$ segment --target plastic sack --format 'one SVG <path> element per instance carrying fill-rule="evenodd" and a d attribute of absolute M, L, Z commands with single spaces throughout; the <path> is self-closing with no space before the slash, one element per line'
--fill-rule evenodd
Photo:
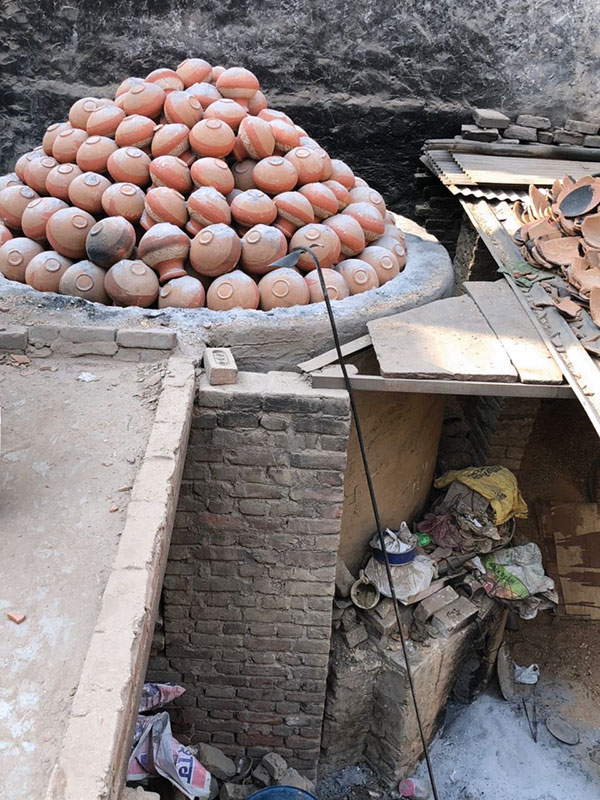
<path fill-rule="evenodd" d="M 538 665 L 534 663 L 527 667 L 519 666 L 513 661 L 515 682 L 520 684 L 529 685 L 535 685 L 538 681 L 540 673 L 540 670 Z"/>
<path fill-rule="evenodd" d="M 184 694 L 185 688 L 173 683 L 155 683 L 149 682 L 144 683 L 138 711 L 141 713 L 147 711 L 160 708 Z"/>
<path fill-rule="evenodd" d="M 496 465 L 497 466 L 473 467 L 461 470 L 448 471 L 434 482 L 434 486 L 441 489 L 448 486 L 454 481 L 458 481 L 481 495 L 488 500 L 494 511 L 496 525 L 503 524 L 513 517 L 526 518 L 528 513 L 526 504 L 518 488 L 516 477 L 511 471 L 504 467 Z"/>
<path fill-rule="evenodd" d="M 409 563 L 391 568 L 393 582 L 397 598 L 402 603 L 406 605 L 412 602 L 412 598 L 429 587 L 436 574 L 436 568 L 433 560 L 424 555 L 418 555 Z M 364 570 L 369 579 L 375 583 L 381 594 L 387 597 L 391 597 L 385 564 L 384 564 L 371 557 Z"/>
<path fill-rule="evenodd" d="M 542 562 L 542 554 L 537 544 L 531 542 L 516 547 L 508 548 L 494 552 L 481 558 L 486 571 L 482 581 L 485 589 L 488 594 L 503 600 L 522 600 L 532 595 L 553 591 L 555 582 L 545 574 Z"/>

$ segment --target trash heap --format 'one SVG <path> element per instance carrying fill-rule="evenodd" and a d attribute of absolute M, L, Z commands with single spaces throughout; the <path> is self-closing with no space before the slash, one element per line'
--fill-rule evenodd
<path fill-rule="evenodd" d="M 573 326 L 584 347 L 596 355 L 600 355 L 598 343 L 600 320 L 600 179 L 588 176 L 575 180 L 567 175 L 561 180 L 556 180 L 548 191 L 530 186 L 528 202 L 516 202 L 513 210 L 521 225 L 512 237 L 519 246 L 524 260 L 535 269 L 523 276 L 538 284 L 532 299 L 536 305 L 553 305 Z"/>
<path fill-rule="evenodd" d="M 340 160 L 334 159 L 284 112 L 270 108 L 255 75 L 242 67 L 213 67 L 201 58 L 188 58 L 175 69 L 157 68 L 144 78 L 127 77 L 111 98 L 84 97 L 73 104 L 66 120 L 49 125 L 40 146 L 18 158 L 14 173 L 0 177 L 0 272 L 9 280 L 25 283 L 42 292 L 57 292 L 104 304 L 192 308 L 204 306 L 214 310 L 273 308 L 322 302 L 323 296 L 312 258 L 303 253 L 296 268 L 272 266 L 298 245 L 314 249 L 324 270 L 327 293 L 333 301 L 373 289 L 394 278 L 406 265 L 405 240 L 381 197 Z"/>

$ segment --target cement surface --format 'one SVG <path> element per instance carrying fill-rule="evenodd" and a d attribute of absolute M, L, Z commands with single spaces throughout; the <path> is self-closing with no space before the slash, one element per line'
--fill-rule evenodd
<path fill-rule="evenodd" d="M 143 455 L 154 414 L 153 398 L 161 387 L 155 376 L 162 366 L 83 359 L 39 359 L 24 367 L 9 366 L 10 357 L 4 357 L 0 366 L 0 400 L 2 407 L 2 440 L 0 486 L 2 589 L 0 596 L 0 799 L 9 800 L 43 797 L 61 742 L 102 597 L 124 524 L 129 492 Z M 27 615 L 20 626 L 7 619 L 11 610 Z M 87 383 L 77 379 L 80 372 L 92 372 L 99 380 Z"/>

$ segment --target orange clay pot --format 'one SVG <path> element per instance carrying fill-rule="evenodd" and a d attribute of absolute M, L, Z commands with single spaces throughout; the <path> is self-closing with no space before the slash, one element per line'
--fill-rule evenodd
<path fill-rule="evenodd" d="M 211 186 L 225 196 L 229 194 L 235 187 L 234 176 L 225 161 L 215 158 L 206 157 L 196 160 L 190 169 L 191 179 L 196 187 L 205 186 Z"/>
<path fill-rule="evenodd" d="M 239 270 L 235 270 L 216 278 L 210 286 L 207 292 L 207 307 L 212 310 L 219 311 L 227 311 L 235 308 L 250 309 L 258 309 L 260 297 L 257 284 L 252 278 Z"/>
<path fill-rule="evenodd" d="M 244 107 L 232 99 L 223 98 L 214 102 L 204 111 L 204 119 L 218 119 L 224 122 L 236 133 L 242 120 L 246 117 L 247 113 Z"/>
<path fill-rule="evenodd" d="M 272 199 L 268 197 L 265 193 L 257 189 L 250 189 L 235 197 L 231 204 L 231 213 L 236 222 L 248 227 L 261 223 L 267 225 L 274 221 L 277 215 L 277 208 Z"/>
<path fill-rule="evenodd" d="M 34 190 L 27 186 L 17 185 L 11 185 L 0 191 L 0 221 L 9 227 L 16 230 L 20 230 L 22 216 L 28 204 L 39 196 Z"/>
<path fill-rule="evenodd" d="M 343 210 L 342 214 L 353 216 L 358 221 L 362 228 L 367 242 L 373 241 L 383 235 L 384 229 L 384 223 L 383 218 L 380 213 L 374 206 L 369 203 L 361 202 L 351 203 Z"/>
<path fill-rule="evenodd" d="M 151 146 L 152 157 L 155 158 L 159 156 L 169 155 L 179 157 L 189 150 L 189 130 L 186 125 L 178 123 L 159 125 L 155 128 L 154 135 Z"/>
<path fill-rule="evenodd" d="M 203 111 L 202 106 L 198 98 L 183 91 L 170 92 L 165 101 L 164 113 L 168 123 L 175 124 L 184 124 L 190 129 L 203 118 Z"/>
<path fill-rule="evenodd" d="M 235 232 L 228 226 L 224 224 L 209 225 L 194 237 L 190 250 L 190 262 L 195 271 L 202 275 L 210 277 L 216 277 L 232 271 L 238 263 L 241 253 L 241 241 Z"/>
<path fill-rule="evenodd" d="M 106 304 L 110 303 L 110 299 L 104 287 L 105 271 L 90 261 L 84 260 L 73 264 L 65 270 L 60 279 L 58 290 L 60 294 L 71 296 L 80 297 L 89 301 Z"/>
<path fill-rule="evenodd" d="M 325 282 L 326 290 L 330 300 L 342 300 L 346 298 L 350 295 L 350 290 L 343 276 L 338 272 L 333 269 L 326 268 L 322 270 Z M 310 303 L 315 303 L 322 302 L 324 298 L 318 274 L 316 270 L 306 274 L 305 279 L 309 289 L 310 297 Z"/>
<path fill-rule="evenodd" d="M 115 105 L 107 105 L 92 112 L 88 117 L 85 129 L 89 136 L 104 136 L 114 138 L 117 129 L 126 116 L 124 110 Z"/>
<path fill-rule="evenodd" d="M 347 258 L 356 255 L 364 250 L 366 243 L 363 230 L 358 221 L 351 216 L 342 214 L 337 214 L 324 221 L 324 224 L 332 229 L 337 235 L 340 241 L 342 255 Z"/>
<path fill-rule="evenodd" d="M 136 240 L 135 230 L 130 222 L 121 216 L 107 218 L 96 223 L 90 230 L 86 240 L 86 253 L 89 260 L 100 267 L 107 269 L 122 259 L 127 259 L 133 252 Z"/>
<path fill-rule="evenodd" d="M 190 173 L 190 169 L 181 158 L 170 156 L 161 156 L 152 160 L 149 170 L 152 181 L 154 186 L 166 186 L 186 195 L 192 190 L 192 179 Z"/>
<path fill-rule="evenodd" d="M 46 240 L 46 230 L 47 222 L 53 214 L 62 209 L 69 208 L 65 202 L 53 197 L 44 197 L 32 200 L 26 207 L 21 218 L 21 225 L 24 235 L 33 240 L 43 242 Z"/>
<path fill-rule="evenodd" d="M 0 273 L 8 280 L 24 283 L 26 269 L 31 260 L 37 255 L 43 252 L 43 247 L 39 243 L 27 238 L 22 237 L 18 237 L 7 240 L 0 248 Z"/>
<path fill-rule="evenodd" d="M 46 228 L 46 236 L 52 248 L 68 258 L 75 259 L 85 258 L 86 253 L 85 245 L 88 233 L 95 223 L 95 219 L 90 214 L 79 208 L 70 207 L 56 212 L 49 219 Z"/>
<path fill-rule="evenodd" d="M 189 136 L 190 147 L 200 156 L 223 158 L 232 151 L 235 141 L 235 134 L 229 125 L 219 119 L 207 119 L 205 118 L 196 124 L 191 130 Z"/>
<path fill-rule="evenodd" d="M 113 139 L 106 137 L 93 135 L 89 137 L 85 142 L 83 142 L 76 155 L 76 162 L 80 169 L 91 172 L 102 173 L 106 171 L 108 158 L 119 148 Z"/>
<path fill-rule="evenodd" d="M 146 82 L 158 85 L 167 94 L 174 91 L 182 91 L 184 88 L 184 83 L 183 81 L 176 71 L 166 68 L 158 68 L 149 73 L 145 79 Z"/>
<path fill-rule="evenodd" d="M 189 87 L 186 91 L 187 94 L 198 99 L 204 111 L 215 101 L 221 99 L 221 95 L 214 85 L 208 82 L 198 82 Z"/>
<path fill-rule="evenodd" d="M 122 216 L 129 221 L 133 223 L 138 222 L 144 212 L 145 194 L 141 189 L 133 184 L 124 182 L 126 183 L 116 183 L 106 189 L 102 196 L 101 202 L 105 213 L 109 216 Z"/>
<path fill-rule="evenodd" d="M 154 119 L 160 116 L 162 111 L 166 95 L 163 89 L 156 83 L 145 83 L 133 85 L 129 91 L 122 96 L 122 107 L 127 115 L 141 115 Z"/>
<path fill-rule="evenodd" d="M 243 269 L 251 273 L 259 275 L 265 274 L 272 269 L 271 264 L 287 254 L 287 240 L 283 233 L 273 227 L 259 224 L 250 229 L 242 238 L 242 250 L 240 262 Z"/>
<path fill-rule="evenodd" d="M 341 256 L 341 243 L 336 233 L 330 228 L 321 224 L 309 224 L 299 229 L 291 239 L 289 247 L 290 251 L 299 246 L 308 247 L 314 250 L 320 264 L 323 268 L 332 266 L 338 262 Z M 313 260 L 308 254 L 304 253 L 300 257 L 297 267 L 306 272 L 311 271 L 316 268 Z"/>
<path fill-rule="evenodd" d="M 253 159 L 259 161 L 273 154 L 275 147 L 275 138 L 273 130 L 268 122 L 255 117 L 250 116 L 243 119 L 239 126 L 239 137 L 248 156 Z"/>
<path fill-rule="evenodd" d="M 26 184 L 35 191 L 42 195 L 48 194 L 46 187 L 46 180 L 50 171 L 59 164 L 53 157 L 44 157 L 31 160 L 26 163 L 24 170 L 24 179 Z"/>
<path fill-rule="evenodd" d="M 107 165 L 108 171 L 114 181 L 132 183 L 143 188 L 150 183 L 150 171 L 149 171 L 151 160 L 149 156 L 138 148 L 132 147 L 118 149 L 110 155 L 107 161 Z"/>
<path fill-rule="evenodd" d="M 58 292 L 60 280 L 66 271 L 71 266 L 72 261 L 56 251 L 45 251 L 32 258 L 25 271 L 25 282 L 37 290 L 43 292 Z"/>
<path fill-rule="evenodd" d="M 93 215 L 101 215 L 103 211 L 102 202 L 102 197 L 104 193 L 112 184 L 105 176 L 92 172 L 87 172 L 73 179 L 68 188 L 68 195 L 71 203 Z"/>
<path fill-rule="evenodd" d="M 60 123 L 53 123 L 47 128 L 42 141 L 42 147 L 47 156 L 51 156 L 53 145 L 60 132 L 70 129 L 72 126 L 67 122 Z"/>
<path fill-rule="evenodd" d="M 315 221 L 313 209 L 309 200 L 302 193 L 295 191 L 279 193 L 273 198 L 277 208 L 279 215 L 297 227 L 301 227 Z"/>
<path fill-rule="evenodd" d="M 254 182 L 258 188 L 267 193 L 273 195 L 292 190 L 298 182 L 298 173 L 293 163 L 285 158 L 280 156 L 270 156 L 259 161 L 254 168 L 252 177 Z"/>
<path fill-rule="evenodd" d="M 379 280 L 376 271 L 371 265 L 364 261 L 357 259 L 347 259 L 338 264 L 336 270 L 344 277 L 352 295 L 362 293 L 379 286 Z"/>
<path fill-rule="evenodd" d="M 369 187 L 356 187 L 349 192 L 349 194 L 351 203 L 357 203 L 364 202 L 368 203 L 377 209 L 385 221 L 386 211 L 386 205 L 380 193 Z"/>
<path fill-rule="evenodd" d="M 46 188 L 49 194 L 66 202 L 70 201 L 68 192 L 70 185 L 75 179 L 84 173 L 76 164 L 66 163 L 53 168 L 49 173 L 46 180 Z"/>
<path fill-rule="evenodd" d="M 203 306 L 205 301 L 205 290 L 200 280 L 189 275 L 185 275 L 172 279 L 163 285 L 159 291 L 158 306 L 160 308 L 174 307 L 177 308 L 199 308 Z"/>
<path fill-rule="evenodd" d="M 205 226 L 217 224 L 224 224 L 229 225 L 231 221 L 231 213 L 225 197 L 213 187 L 203 186 L 191 193 L 187 202 L 188 212 L 190 216 L 190 222 L 186 228 L 190 234 L 195 235 Z"/>
<path fill-rule="evenodd" d="M 355 177 L 353 172 L 349 166 L 344 162 L 338 159 L 331 159 L 332 171 L 329 179 L 337 181 L 349 190 L 353 189 L 355 185 Z"/>
<path fill-rule="evenodd" d="M 138 254 L 140 258 L 157 272 L 159 276 L 159 282 L 162 284 L 172 279 L 186 275 L 184 262 L 188 255 L 190 247 L 190 238 L 176 226 L 169 223 L 157 223 L 141 239 L 138 246 Z"/>
<path fill-rule="evenodd" d="M 338 202 L 338 211 L 342 211 L 346 206 L 350 204 L 350 194 L 347 188 L 337 181 L 332 179 L 323 182 L 323 185 L 327 186 L 334 194 Z"/>
<path fill-rule="evenodd" d="M 219 76 L 216 81 L 216 86 L 220 93 L 226 98 L 232 99 L 245 106 L 248 102 L 256 93 L 259 89 L 259 81 L 253 73 L 246 69 L 239 67 L 233 67 L 225 70 Z"/>
<path fill-rule="evenodd" d="M 132 260 L 124 259 L 114 264 L 106 274 L 104 283 L 105 289 L 115 304 L 119 306 L 129 306 L 148 307 L 156 301 L 159 291 L 159 282 L 157 276 L 150 267 L 140 260 Z"/>
<path fill-rule="evenodd" d="M 323 175 L 323 164 L 322 160 L 317 152 L 303 147 L 298 147 L 291 150 L 286 154 L 285 158 L 293 164 L 298 174 L 298 181 L 301 185 L 320 181 Z"/>
<path fill-rule="evenodd" d="M 186 89 L 194 84 L 206 81 L 209 82 L 212 78 L 212 68 L 210 64 L 203 59 L 197 58 L 188 58 L 181 62 L 176 69 L 177 74 L 182 81 Z"/>
<path fill-rule="evenodd" d="M 244 191 L 257 188 L 253 178 L 253 172 L 257 162 L 249 158 L 233 164 L 231 169 L 234 179 L 235 188 Z"/>
<path fill-rule="evenodd" d="M 289 307 L 297 305 L 305 305 L 309 303 L 310 297 L 309 289 L 304 277 L 293 269 L 283 268 L 278 268 L 263 276 L 259 282 L 258 287 L 260 298 L 260 309 L 267 311 L 279 307 Z"/>
<path fill-rule="evenodd" d="M 129 147 L 144 148 L 149 146 L 152 141 L 156 124 L 153 120 L 148 117 L 136 114 L 125 118 L 118 126 L 115 133 L 115 140 L 118 146 L 122 148 Z"/>
<path fill-rule="evenodd" d="M 316 219 L 323 220 L 338 213 L 338 202 L 334 193 L 327 187 L 323 183 L 309 183 L 304 185 L 299 188 L 299 192 L 308 199 L 312 207 Z"/>
<path fill-rule="evenodd" d="M 60 131 L 54 142 L 52 149 L 52 156 L 60 163 L 74 163 L 76 160 L 77 153 L 82 144 L 87 140 L 88 136 L 87 131 L 76 128 L 72 128 Z"/>
<path fill-rule="evenodd" d="M 147 190 L 145 201 L 145 211 L 140 220 L 140 224 L 147 230 L 157 223 L 168 223 L 181 228 L 185 226 L 188 220 L 188 213 L 185 199 L 183 195 L 175 190 L 167 187 L 158 187 Z"/>

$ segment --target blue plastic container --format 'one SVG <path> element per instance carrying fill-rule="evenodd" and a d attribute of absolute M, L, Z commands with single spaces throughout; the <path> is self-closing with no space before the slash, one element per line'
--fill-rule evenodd
<path fill-rule="evenodd" d="M 402 553 L 393 553 L 388 550 L 387 553 L 389 562 L 391 566 L 407 564 L 413 561 L 416 555 L 416 545 L 409 550 Z M 385 556 L 380 548 L 371 547 L 372 553 L 374 558 L 381 563 L 385 563 Z"/>
<path fill-rule="evenodd" d="M 313 795 L 306 791 L 295 787 L 283 785 L 281 786 L 275 786 L 267 787 L 251 795 L 247 800 L 318 800 Z"/>

